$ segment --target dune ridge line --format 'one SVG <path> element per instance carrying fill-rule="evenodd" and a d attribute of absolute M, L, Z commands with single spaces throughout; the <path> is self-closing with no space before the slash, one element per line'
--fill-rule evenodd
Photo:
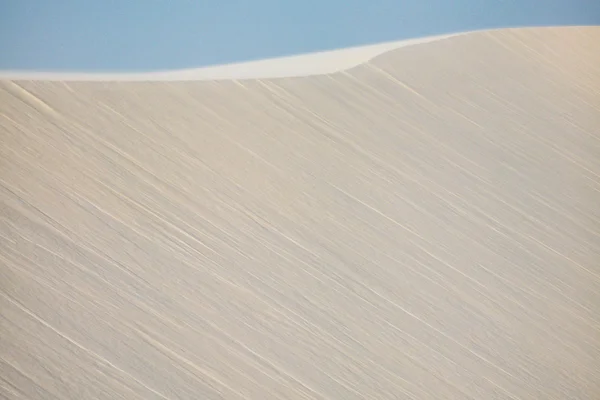
<path fill-rule="evenodd" d="M 70 81 L 177 81 L 238 80 L 300 77 L 330 74 L 347 70 L 369 61 L 387 52 L 404 47 L 433 42 L 463 35 L 511 29 L 536 29 L 553 28 L 545 26 L 541 27 L 513 27 L 475 30 L 388 42 L 294 55 L 196 68 L 157 71 L 151 72 L 113 73 L 20 71 L 0 71 L 0 80 Z"/>

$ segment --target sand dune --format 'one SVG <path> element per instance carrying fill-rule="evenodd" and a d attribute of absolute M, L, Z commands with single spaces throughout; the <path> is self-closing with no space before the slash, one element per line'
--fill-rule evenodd
<path fill-rule="evenodd" d="M 185 82 L 91 82 L 18 80 L 0 82 L 0 398 L 17 399 L 597 399 L 600 395 L 600 43 L 599 27 L 566 27 L 497 30 L 471 33 L 371 54 L 368 61 L 349 69 L 359 58 L 316 76 Z"/>

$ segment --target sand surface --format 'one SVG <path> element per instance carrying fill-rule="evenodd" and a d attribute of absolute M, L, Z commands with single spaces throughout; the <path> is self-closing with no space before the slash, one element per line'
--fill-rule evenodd
<path fill-rule="evenodd" d="M 472 33 L 390 51 L 349 70 L 324 76 L 200 82 L 89 82 L 1 81 L 0 91 L 0 399 L 294 399 L 600 399 L 600 27 L 567 27 L 502 30 Z"/>

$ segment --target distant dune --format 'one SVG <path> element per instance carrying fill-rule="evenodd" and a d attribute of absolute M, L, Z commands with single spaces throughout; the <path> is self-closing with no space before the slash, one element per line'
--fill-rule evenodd
<path fill-rule="evenodd" d="M 90 81 L 168 81 L 258 79 L 285 77 L 300 77 L 333 73 L 348 69 L 368 61 L 377 56 L 398 48 L 430 42 L 460 35 L 456 34 L 436 36 L 342 49 L 246 62 L 181 70 L 140 73 L 109 74 L 103 73 L 80 73 L 14 72 L 8 71 L 0 72 L 0 78 L 12 80 Z"/>
<path fill-rule="evenodd" d="M 467 33 L 410 45 L 392 44 L 234 66 L 133 76 L 50 75 L 5 73 L 0 90 L 0 398 L 13 399 L 582 399 L 600 399 L 600 26 L 508 29 Z"/>

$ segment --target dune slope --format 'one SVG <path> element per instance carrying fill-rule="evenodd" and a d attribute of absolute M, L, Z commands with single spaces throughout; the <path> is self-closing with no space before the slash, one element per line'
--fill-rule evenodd
<path fill-rule="evenodd" d="M 473 33 L 397 49 L 344 72 L 312 77 L 194 82 L 90 82 L 0 81 L 0 397 L 12 399 L 594 399 L 600 396 L 600 90 L 600 27 L 512 29 Z"/>

